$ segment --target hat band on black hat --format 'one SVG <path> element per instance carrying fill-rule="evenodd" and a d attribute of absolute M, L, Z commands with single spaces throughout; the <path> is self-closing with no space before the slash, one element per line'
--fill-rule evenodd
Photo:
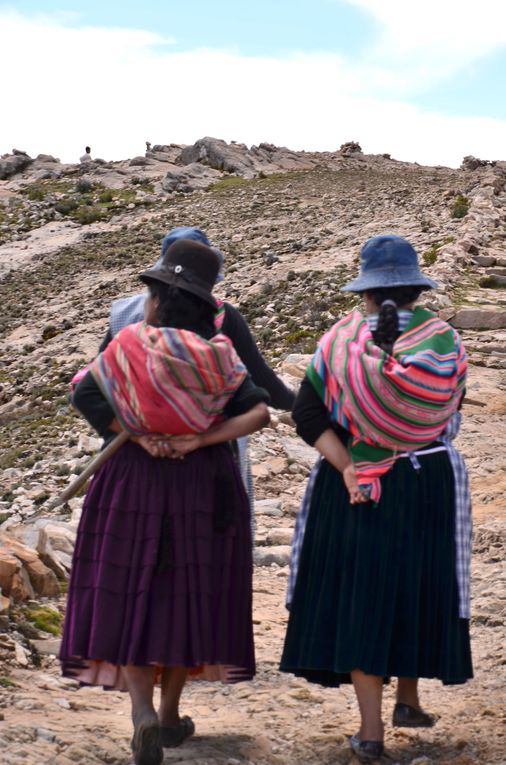
<path fill-rule="evenodd" d="M 207 282 L 201 279 L 190 269 L 180 264 L 168 263 L 163 268 L 159 269 L 160 273 L 167 272 L 177 278 L 177 279 L 185 281 L 199 287 L 207 292 L 211 292 L 213 285 L 211 285 Z"/>

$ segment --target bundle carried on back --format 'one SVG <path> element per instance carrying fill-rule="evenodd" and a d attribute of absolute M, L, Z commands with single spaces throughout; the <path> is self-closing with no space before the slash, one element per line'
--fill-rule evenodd
<path fill-rule="evenodd" d="M 228 337 L 218 334 L 207 340 L 188 330 L 155 327 L 143 322 L 125 327 L 90 366 L 89 370 L 124 428 L 135 435 L 155 432 L 175 435 L 204 431 L 221 418 L 224 407 L 247 376 L 247 372 Z"/>
<path fill-rule="evenodd" d="M 458 407 L 464 390 L 468 358 L 459 337 L 453 328 L 430 311 L 417 307 L 409 324 L 395 343 L 391 356 L 376 345 L 365 318 L 356 310 L 338 322 L 322 338 L 306 373 L 328 409 L 332 419 L 351 433 L 352 440 L 350 449 L 360 488 L 376 503 L 381 495 L 380 477 L 391 469 L 399 453 L 418 449 L 434 441 L 443 433 L 449 420 Z"/>

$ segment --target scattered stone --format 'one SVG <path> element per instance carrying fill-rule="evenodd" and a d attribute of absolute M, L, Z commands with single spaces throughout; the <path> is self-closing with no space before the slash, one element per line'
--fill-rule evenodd
<path fill-rule="evenodd" d="M 273 564 L 280 566 L 284 566 L 288 565 L 290 561 L 291 549 L 289 545 L 277 545 L 279 546 L 267 547 L 259 547 L 255 549 L 254 556 L 255 565 L 260 566 L 269 566 Z"/>
<path fill-rule="evenodd" d="M 60 638 L 48 638 L 46 639 L 32 639 L 30 642 L 40 655 L 53 655 L 57 656 L 59 653 L 61 642 Z"/>
<path fill-rule="evenodd" d="M 21 644 L 15 641 L 15 659 L 18 664 L 23 667 L 27 667 L 29 664 L 28 656 L 25 650 Z"/>
<path fill-rule="evenodd" d="M 255 514 L 271 516 L 272 517 L 282 517 L 283 515 L 280 501 L 271 499 L 267 499 L 263 500 L 255 500 Z"/>
<path fill-rule="evenodd" d="M 283 527 L 279 528 L 274 528 L 269 530 L 267 534 L 266 540 L 266 544 L 270 546 L 290 546 L 292 541 L 293 535 L 293 531 L 288 528 Z"/>
<path fill-rule="evenodd" d="M 283 360 L 281 364 L 281 371 L 286 374 L 288 374 L 298 379 L 302 379 L 306 372 L 307 367 L 311 360 L 312 356 L 311 354 L 288 354 Z"/>

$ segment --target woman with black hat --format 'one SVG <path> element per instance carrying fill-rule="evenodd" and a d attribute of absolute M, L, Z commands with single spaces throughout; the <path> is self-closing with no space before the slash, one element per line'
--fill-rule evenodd
<path fill-rule="evenodd" d="M 259 429 L 268 422 L 267 393 L 253 384 L 228 338 L 215 332 L 214 319 L 217 305 L 211 293 L 221 263 L 214 250 L 198 242 L 180 239 L 168 249 L 161 265 L 140 275 L 149 288 L 144 322 L 127 326 L 111 341 L 76 388 L 73 402 L 104 438 L 126 429 L 132 436 L 96 474 L 86 495 L 75 549 L 60 659 L 63 673 L 83 683 L 130 691 L 134 729 L 132 747 L 137 765 L 159 765 L 163 758 L 162 746 L 176 746 L 195 731 L 191 718 L 179 716 L 179 699 L 187 677 L 232 682 L 251 679 L 255 671 L 251 614 L 252 568 L 248 502 L 228 441 Z M 162 688 L 159 718 L 153 707 L 153 686 L 160 681 Z"/>
<path fill-rule="evenodd" d="M 266 390 L 270 397 L 270 407 L 291 411 L 295 400 L 295 393 L 285 385 L 275 372 L 271 369 L 260 352 L 243 316 L 237 308 L 228 302 L 217 300 L 218 309 L 215 315 L 215 329 L 230 338 L 240 358 L 243 362 L 255 385 Z M 115 300 L 111 306 L 109 328 L 99 350 L 103 351 L 117 333 L 128 325 L 142 320 L 146 295 L 143 293 Z M 221 263 L 216 282 L 224 281 L 224 254 L 211 244 L 207 235 L 199 228 L 192 226 L 180 226 L 172 229 L 164 236 L 161 246 L 161 256 L 153 268 L 160 266 L 167 250 L 174 242 L 182 238 L 200 242 L 212 248 L 218 256 Z M 239 465 L 250 503 L 251 521 L 253 537 L 255 530 L 254 501 L 254 492 L 249 453 L 248 436 L 237 439 L 237 445 Z"/>
<path fill-rule="evenodd" d="M 307 519 L 298 525 L 299 534 L 294 545 L 297 569 L 281 669 L 328 687 L 353 682 L 361 715 L 361 728 L 349 743 L 362 761 L 378 759 L 384 751 L 381 706 L 383 681 L 393 675 L 398 678 L 397 697 L 392 720 L 394 726 L 431 727 L 437 718 L 421 710 L 418 694 L 418 677 L 438 678 L 446 684 L 462 683 L 472 676 L 469 634 L 469 579 L 471 515 L 467 476 L 463 460 L 450 442 L 458 430 L 467 364 L 466 355 L 457 332 L 433 313 L 414 305 L 421 291 L 438 286 L 419 271 L 416 252 L 407 240 L 394 236 L 379 236 L 368 241 L 361 250 L 361 275 L 342 289 L 363 295 L 366 317 L 356 310 L 336 323 L 321 339 L 300 390 L 293 413 L 298 433 L 323 455 L 314 480 Z"/>

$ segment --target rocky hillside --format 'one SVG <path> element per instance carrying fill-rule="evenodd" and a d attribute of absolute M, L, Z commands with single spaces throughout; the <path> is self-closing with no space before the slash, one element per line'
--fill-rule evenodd
<path fill-rule="evenodd" d="M 500 725 L 506 660 L 503 639 L 506 586 L 502 561 L 505 547 L 506 291 L 506 162 L 487 163 L 467 157 L 460 170 L 398 162 L 386 155 L 366 156 L 354 142 L 328 154 L 296 153 L 266 144 L 251 148 L 207 138 L 191 146 L 153 146 L 142 156 L 126 162 L 65 165 L 44 154 L 34 159 L 19 151 L 0 159 L 0 426 L 0 743 L 5 763 L 128 763 L 128 705 L 123 695 L 81 691 L 59 678 L 56 654 L 66 584 L 82 496 L 57 511 L 49 511 L 50 502 L 82 469 L 100 443 L 67 404 L 68 384 L 73 373 L 94 355 L 106 329 L 110 300 L 138 290 L 137 274 L 157 259 L 162 235 L 176 225 L 198 225 L 226 255 L 226 280 L 218 291 L 245 314 L 264 353 L 295 386 L 318 337 L 351 301 L 338 288 L 356 272 L 359 247 L 369 236 L 390 231 L 408 237 L 420 253 L 425 269 L 443 288 L 427 297 L 428 305 L 461 330 L 472 362 L 461 445 L 470 465 L 476 518 L 473 627 L 476 681 L 450 692 L 431 682 L 423 684 L 427 707 L 443 715 L 439 725 L 427 734 L 388 732 L 387 745 L 396 763 L 504 763 L 505 739 Z M 255 612 L 260 673 L 250 686 L 193 688 L 187 692 L 187 708 L 196 717 L 199 736 L 181 752 L 167 754 L 166 762 L 221 763 L 350 763 L 345 735 L 354 732 L 357 719 L 350 691 L 331 692 L 276 673 L 285 621 L 283 603 L 289 544 L 294 517 L 314 455 L 295 435 L 288 416 L 277 412 L 270 427 L 252 439 L 257 501 Z"/>

